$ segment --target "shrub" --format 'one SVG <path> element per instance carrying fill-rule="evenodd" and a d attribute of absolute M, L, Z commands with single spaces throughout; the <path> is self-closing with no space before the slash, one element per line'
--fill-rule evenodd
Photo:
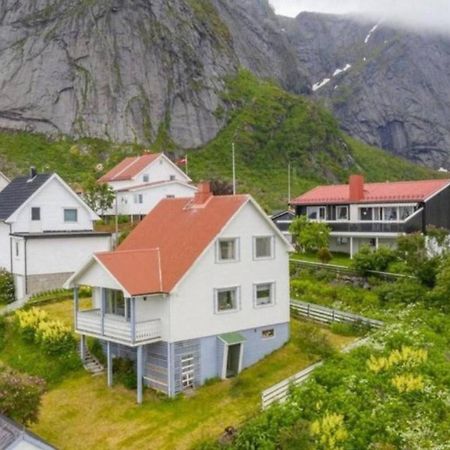
<path fill-rule="evenodd" d="M 366 334 L 371 328 L 361 322 L 356 322 L 351 324 L 347 323 L 334 322 L 330 325 L 330 329 L 333 333 L 338 334 L 344 336 L 362 336 Z"/>
<path fill-rule="evenodd" d="M 37 421 L 41 401 L 41 397 L 45 390 L 45 382 L 40 378 L 22 374 L 4 366 L 0 366 L 0 413 L 5 415 L 25 425 Z"/>
<path fill-rule="evenodd" d="M 329 357 L 335 354 L 336 352 L 323 331 L 313 324 L 306 323 L 301 325 L 298 336 L 299 336 L 298 343 L 301 348 L 307 352 L 324 358 Z"/>
<path fill-rule="evenodd" d="M 40 323 L 48 320 L 48 316 L 46 312 L 40 309 L 36 308 L 32 308 L 28 310 L 19 310 L 15 313 L 17 320 L 19 328 L 20 333 L 25 341 L 30 342 L 36 342 L 36 334 Z"/>
<path fill-rule="evenodd" d="M 136 389 L 137 385 L 137 377 L 134 362 L 127 358 L 122 358 L 118 357 L 113 359 L 113 369 L 115 381 L 123 384 L 126 388 L 131 389 Z"/>
<path fill-rule="evenodd" d="M 45 352 L 51 355 L 62 355 L 70 352 L 74 350 L 76 345 L 76 340 L 72 333 L 71 329 L 59 321 L 41 321 L 38 326 L 35 339 L 37 343 L 39 343 Z"/>
<path fill-rule="evenodd" d="M 15 292 L 14 279 L 12 274 L 4 269 L 0 269 L 0 304 L 6 304 L 11 303 L 15 301 Z"/>
<path fill-rule="evenodd" d="M 384 283 L 375 289 L 381 303 L 386 304 L 392 304 L 405 303 L 403 304 L 415 303 L 423 300 L 426 294 L 424 287 L 414 279 L 406 278 L 408 279 L 401 279 L 393 283 Z"/>
<path fill-rule="evenodd" d="M 352 266 L 360 275 L 365 276 L 371 271 L 385 271 L 388 269 L 389 265 L 396 261 L 397 257 L 395 251 L 390 248 L 382 245 L 378 250 L 374 251 L 368 246 L 363 246 L 359 252 L 353 257 Z"/>
<path fill-rule="evenodd" d="M 324 247 L 321 247 L 317 253 L 317 256 L 320 261 L 325 264 L 330 262 L 332 258 L 332 255 L 328 248 Z"/>

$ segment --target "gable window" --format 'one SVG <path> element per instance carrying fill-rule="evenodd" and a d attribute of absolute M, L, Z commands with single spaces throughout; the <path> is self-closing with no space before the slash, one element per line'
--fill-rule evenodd
<path fill-rule="evenodd" d="M 238 257 L 238 238 L 228 238 L 226 239 L 219 239 L 218 244 L 218 261 L 237 261 Z"/>
<path fill-rule="evenodd" d="M 220 313 L 221 312 L 228 312 L 237 311 L 238 307 L 238 287 L 229 288 L 221 289 L 216 290 L 216 312 Z"/>
<path fill-rule="evenodd" d="M 170 175 L 170 181 L 174 181 L 175 179 L 175 175 Z"/>
<path fill-rule="evenodd" d="M 274 338 L 275 336 L 275 329 L 273 328 L 269 328 L 271 329 L 266 329 L 262 330 L 261 334 L 263 339 L 267 339 Z"/>
<path fill-rule="evenodd" d="M 336 212 L 337 220 L 348 220 L 348 207 L 346 206 L 339 206 L 336 208 Z"/>
<path fill-rule="evenodd" d="M 274 304 L 274 283 L 262 283 L 260 284 L 256 284 L 254 288 L 254 294 L 255 298 L 254 301 L 256 307 L 268 306 Z"/>
<path fill-rule="evenodd" d="M 77 209 L 64 209 L 64 221 L 74 223 L 78 221 L 78 213 Z"/>
<path fill-rule="evenodd" d="M 19 242 L 17 241 L 15 241 L 15 256 L 18 257 L 20 256 L 20 251 Z"/>
<path fill-rule="evenodd" d="M 272 258 L 274 252 L 273 245 L 274 241 L 273 236 L 261 236 L 254 238 L 254 255 L 255 259 L 263 259 Z"/>
<path fill-rule="evenodd" d="M 135 194 L 134 197 L 134 203 L 137 204 L 142 204 L 143 202 L 143 194 Z"/>
<path fill-rule="evenodd" d="M 145 183 L 149 182 L 149 174 L 144 174 L 143 177 L 143 182 Z"/>
<path fill-rule="evenodd" d="M 40 221 L 41 219 L 41 212 L 39 207 L 32 207 L 31 210 L 31 220 L 34 221 Z"/>

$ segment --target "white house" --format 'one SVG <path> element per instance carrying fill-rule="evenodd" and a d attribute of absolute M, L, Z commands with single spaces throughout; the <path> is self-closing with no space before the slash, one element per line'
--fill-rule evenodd
<path fill-rule="evenodd" d="M 162 153 L 154 154 L 148 154 L 140 156 L 126 158 L 97 181 L 101 183 L 107 183 L 116 192 L 116 199 L 114 207 L 107 211 L 105 215 L 125 215 L 142 217 L 150 212 L 161 199 L 168 198 L 193 197 L 196 191 L 196 187 L 190 184 L 191 179 L 166 156 Z"/>
<path fill-rule="evenodd" d="M 94 336 L 106 344 L 108 383 L 112 384 L 112 356 L 126 356 L 136 360 L 138 388 L 138 402 L 142 402 L 142 383 L 172 396 L 215 377 L 229 378 L 283 345 L 289 338 L 289 253 L 292 249 L 282 234 L 249 195 L 213 196 L 209 191 L 209 183 L 204 183 L 194 198 L 166 199 L 161 201 L 114 252 L 98 253 L 67 282 L 66 287 L 74 287 L 76 330 L 82 337 L 82 348 L 85 348 L 85 336 Z M 93 309 L 80 312 L 77 292 L 79 286 L 91 286 L 93 290 Z"/>
<path fill-rule="evenodd" d="M 1 191 L 8 185 L 10 181 L 9 178 L 0 171 L 0 191 Z"/>
<path fill-rule="evenodd" d="M 33 168 L 29 175 L 16 178 L 0 193 L 0 266 L 14 274 L 17 298 L 43 291 L 62 287 L 64 283 L 90 256 L 94 252 L 111 250 L 111 235 L 107 233 L 98 233 L 93 231 L 94 223 L 99 218 L 72 190 L 57 174 L 37 174 Z"/>

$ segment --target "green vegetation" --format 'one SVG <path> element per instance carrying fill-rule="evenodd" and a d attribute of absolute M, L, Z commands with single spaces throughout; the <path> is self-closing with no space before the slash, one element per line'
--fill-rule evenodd
<path fill-rule="evenodd" d="M 328 250 L 331 228 L 326 223 L 310 221 L 305 215 L 294 219 L 289 228 L 290 233 L 292 234 L 293 240 L 297 248 L 303 252 L 308 253 L 317 252 L 318 258 L 325 263 L 331 259 L 331 255 L 329 254 L 325 256 L 324 250 Z M 327 261 L 323 261 L 323 259 L 327 259 Z"/>
<path fill-rule="evenodd" d="M 217 112 L 227 123 L 218 136 L 202 148 L 189 151 L 189 171 L 195 180 L 216 178 L 229 182 L 231 178 L 231 145 L 233 141 L 236 146 L 238 192 L 249 192 L 269 211 L 285 207 L 287 200 L 287 178 L 288 162 L 292 164 L 292 195 L 298 195 L 320 183 L 331 182 L 345 182 L 349 174 L 354 172 L 363 173 L 369 181 L 378 181 L 435 177 L 436 173 L 361 143 L 344 135 L 330 113 L 312 101 L 286 92 L 272 82 L 259 80 L 246 71 L 241 71 L 237 77 L 227 80 L 228 88 L 222 99 L 228 108 L 221 107 Z M 41 171 L 56 171 L 69 182 L 82 185 L 99 176 L 126 156 L 138 154 L 144 150 L 142 146 L 130 144 L 116 144 L 96 139 L 75 140 L 65 136 L 49 139 L 44 136 L 22 132 L 2 132 L 0 134 L 0 165 L 7 174 L 13 176 L 26 171 L 31 164 Z M 167 134 L 169 119 L 161 128 L 152 149 L 157 152 L 163 150 L 180 155 L 183 150 L 176 147 Z M 204 2 L 191 0 L 191 4 L 204 11 Z"/>
<path fill-rule="evenodd" d="M 331 252 L 332 259 L 327 263 L 334 265 L 338 265 L 346 267 L 350 266 L 352 261 L 347 253 Z M 295 253 L 290 257 L 293 259 L 297 259 L 301 261 L 312 262 L 321 262 L 317 254 L 318 253 L 311 253 L 307 252 L 305 253 Z"/>
<path fill-rule="evenodd" d="M 13 275 L 4 269 L 0 267 L 0 305 L 5 304 L 12 303 L 15 299 L 15 291 L 14 280 Z"/>

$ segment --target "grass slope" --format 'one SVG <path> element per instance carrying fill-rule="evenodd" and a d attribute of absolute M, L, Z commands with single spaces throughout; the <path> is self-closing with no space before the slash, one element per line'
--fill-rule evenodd
<path fill-rule="evenodd" d="M 231 181 L 231 142 L 236 144 L 237 179 L 239 191 L 252 193 L 268 211 L 285 207 L 287 200 L 287 168 L 290 161 L 292 169 L 292 195 L 296 196 L 320 183 L 344 182 L 352 171 L 362 173 L 371 181 L 427 178 L 436 176 L 435 172 L 390 155 L 378 149 L 366 145 L 343 134 L 333 116 L 319 105 L 305 98 L 288 93 L 272 82 L 259 80 L 246 71 L 241 71 L 237 77 L 228 80 L 224 100 L 229 107 L 225 110 L 217 109 L 216 114 L 224 119 L 226 125 L 216 138 L 202 148 L 189 151 L 189 171 L 194 180 L 207 179 L 214 177 Z M 97 177 L 127 155 L 137 154 L 143 150 L 140 146 L 131 144 L 119 145 L 95 139 L 82 139 L 77 141 L 67 137 L 49 139 L 44 136 L 21 132 L 4 132 L 0 133 L 0 169 L 11 175 L 25 171 L 32 164 L 40 170 L 55 170 L 71 183 L 82 183 L 90 178 Z M 170 140 L 167 129 L 161 129 L 152 151 L 166 150 L 178 155 L 184 153 Z"/>

